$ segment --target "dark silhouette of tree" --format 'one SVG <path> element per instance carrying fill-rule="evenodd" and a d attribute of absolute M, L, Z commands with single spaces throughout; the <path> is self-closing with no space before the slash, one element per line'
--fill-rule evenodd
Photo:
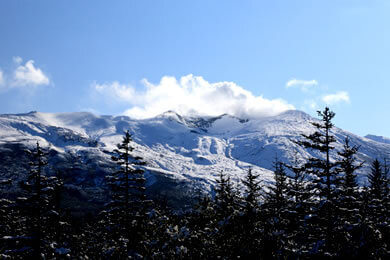
<path fill-rule="evenodd" d="M 260 200 L 262 188 L 260 184 L 259 175 L 253 174 L 252 169 L 248 169 L 246 177 L 242 182 L 244 186 L 245 192 L 243 196 L 243 200 L 242 215 L 240 219 L 240 223 L 242 228 L 241 236 L 240 245 L 242 252 L 241 257 L 248 258 L 253 258 L 257 257 L 261 254 L 262 244 L 263 226 L 260 217 Z"/>
<path fill-rule="evenodd" d="M 107 254 L 111 257 L 126 257 L 132 255 L 137 255 L 142 254 L 145 250 L 144 244 L 146 224 L 146 213 L 147 205 L 150 201 L 146 200 L 145 189 L 145 184 L 146 180 L 144 176 L 144 171 L 139 167 L 145 164 L 140 157 L 133 155 L 134 148 L 132 145 L 132 139 L 129 131 L 126 131 L 122 141 L 117 146 L 111 159 L 118 165 L 118 169 L 113 174 L 106 176 L 108 184 L 111 190 L 111 202 L 107 204 L 107 209 L 104 213 L 105 217 L 103 224 L 107 225 L 108 231 L 108 237 L 114 244 L 106 250 Z"/>
<path fill-rule="evenodd" d="M 55 241 L 55 227 L 58 220 L 59 213 L 55 210 L 55 205 L 53 197 L 56 187 L 61 185 L 61 181 L 55 176 L 46 176 L 44 169 L 48 163 L 47 159 L 48 153 L 41 148 L 38 142 L 35 149 L 31 151 L 27 151 L 31 156 L 30 169 L 30 173 L 26 181 L 20 183 L 21 187 L 24 191 L 25 196 L 17 198 L 22 218 L 26 221 L 26 228 L 31 240 L 32 251 L 31 256 L 35 258 L 46 257 L 54 257 L 57 248 Z"/>
<path fill-rule="evenodd" d="M 371 165 L 371 171 L 368 176 L 369 184 L 369 199 L 367 209 L 368 207 L 368 223 L 367 232 L 370 236 L 371 240 L 376 242 L 369 244 L 372 246 L 368 247 L 369 255 L 379 258 L 386 256 L 390 256 L 389 240 L 390 224 L 387 222 L 389 213 L 386 206 L 386 201 L 388 198 L 388 184 L 387 177 L 385 173 L 385 169 L 378 159 L 375 159 Z"/>
<path fill-rule="evenodd" d="M 236 197 L 236 192 L 235 192 L 229 175 L 225 176 L 223 172 L 221 172 L 218 179 L 216 181 L 217 184 L 215 188 L 215 199 L 217 215 L 222 219 L 228 220 L 226 218 L 230 218 L 233 213 L 235 209 Z"/>
<path fill-rule="evenodd" d="M 334 225 L 336 216 L 335 212 L 336 206 L 338 179 L 337 177 L 338 173 L 335 169 L 336 163 L 331 162 L 330 152 L 335 148 L 331 145 L 337 141 L 331 132 L 333 125 L 332 120 L 336 114 L 327 107 L 322 111 L 316 111 L 321 118 L 321 122 L 312 122 L 312 124 L 317 130 L 313 133 L 309 135 L 302 135 L 306 140 L 297 141 L 298 144 L 315 152 L 317 152 L 318 156 L 309 158 L 305 166 L 305 170 L 312 177 L 316 195 L 319 199 L 316 208 L 316 213 L 312 219 L 313 222 L 318 221 L 316 227 L 313 226 L 314 235 L 317 239 L 316 245 L 313 248 L 312 253 L 329 256 L 334 255 L 334 247 L 337 246 L 334 236 Z"/>
<path fill-rule="evenodd" d="M 266 251 L 270 251 L 269 253 L 265 253 L 265 258 L 271 257 L 276 258 L 280 257 L 286 254 L 286 250 L 288 250 L 287 241 L 287 230 L 289 223 L 288 208 L 289 204 L 288 193 L 288 178 L 284 164 L 276 158 L 274 162 L 274 183 L 269 186 L 269 191 L 265 195 L 265 201 L 263 207 L 263 211 L 265 219 L 264 222 L 264 246 Z"/>
<path fill-rule="evenodd" d="M 288 236 L 290 251 L 295 253 L 297 256 L 306 255 L 311 248 L 307 246 L 313 241 L 312 235 L 313 225 L 311 218 L 314 214 L 313 209 L 315 204 L 315 200 L 313 194 L 313 184 L 308 179 L 308 175 L 305 168 L 305 163 L 303 160 L 299 160 L 296 155 L 293 162 L 291 165 L 285 165 L 290 170 L 291 176 L 288 180 L 288 185 L 287 192 L 289 203 L 289 217 Z"/>
<path fill-rule="evenodd" d="M 356 162 L 356 153 L 358 152 L 359 146 L 350 146 L 350 140 L 347 136 L 344 143 L 343 150 L 337 154 L 341 157 L 337 170 L 340 174 L 339 179 L 337 209 L 337 219 L 336 226 L 337 240 L 339 247 L 337 250 L 343 257 L 356 257 L 360 244 L 359 246 L 360 241 L 356 239 L 362 221 L 362 217 L 360 214 L 360 210 L 362 203 L 358 184 L 356 180 L 356 176 L 355 171 L 359 169 L 363 166 L 363 162 L 359 163 Z"/>
<path fill-rule="evenodd" d="M 372 163 L 371 167 L 371 171 L 368 176 L 369 184 L 370 189 L 369 190 L 371 202 L 370 200 L 371 207 L 370 205 L 371 211 L 370 213 L 372 220 L 378 223 L 384 221 L 385 215 L 383 204 L 386 194 L 386 183 L 382 166 L 378 159 L 375 159 Z"/>
<path fill-rule="evenodd" d="M 222 171 L 216 181 L 215 194 L 216 226 L 215 227 L 218 232 L 215 239 L 216 247 L 216 254 L 221 257 L 233 257 L 238 254 L 237 249 L 238 244 L 233 241 L 237 241 L 237 234 L 238 236 L 237 230 L 238 226 L 236 225 L 238 210 L 238 196 L 237 192 L 234 188 L 229 175 L 225 176 Z"/>

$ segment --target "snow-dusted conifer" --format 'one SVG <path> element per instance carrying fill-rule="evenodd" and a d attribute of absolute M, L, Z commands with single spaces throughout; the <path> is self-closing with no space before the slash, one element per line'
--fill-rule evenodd
<path fill-rule="evenodd" d="M 287 244 L 287 231 L 289 219 L 288 210 L 289 201 L 288 196 L 288 178 L 284 164 L 276 158 L 274 162 L 274 183 L 269 186 L 269 192 L 266 193 L 263 207 L 264 219 L 265 251 L 271 251 L 272 257 L 277 258 L 285 254 L 286 254 Z M 270 257 L 270 253 L 266 253 L 265 257 Z"/>
<path fill-rule="evenodd" d="M 106 176 L 108 184 L 111 190 L 111 202 L 107 204 L 107 209 L 104 213 L 105 217 L 104 223 L 108 226 L 108 236 L 114 244 L 107 248 L 106 253 L 111 257 L 126 257 L 132 254 L 141 254 L 144 248 L 143 241 L 145 233 L 146 209 L 150 201 L 146 200 L 145 189 L 146 180 L 144 176 L 144 171 L 140 167 L 145 164 L 140 157 L 134 156 L 133 152 L 135 148 L 131 145 L 133 141 L 128 130 L 124 136 L 122 141 L 113 152 L 112 160 L 119 166 L 111 175 Z"/>
<path fill-rule="evenodd" d="M 243 196 L 243 200 L 242 215 L 240 219 L 240 223 L 243 229 L 241 233 L 241 252 L 242 257 L 247 258 L 256 258 L 261 254 L 262 244 L 263 227 L 260 216 L 261 216 L 260 205 L 260 199 L 262 188 L 260 179 L 258 181 L 259 175 L 253 173 L 252 169 L 248 169 L 246 177 L 242 182 L 245 188 L 245 192 Z"/>
<path fill-rule="evenodd" d="M 337 219 L 335 224 L 336 228 L 335 231 L 337 234 L 337 240 L 339 247 L 337 250 L 341 257 L 349 257 L 356 256 L 359 245 L 359 241 L 356 237 L 356 235 L 360 229 L 362 221 L 362 217 L 360 213 L 360 209 L 362 205 L 361 195 L 359 192 L 359 187 L 356 178 L 355 171 L 359 169 L 363 166 L 363 162 L 359 163 L 356 162 L 356 153 L 358 152 L 359 146 L 350 146 L 350 140 L 347 136 L 344 143 L 343 150 L 337 153 L 341 158 L 338 163 L 339 165 L 337 170 L 340 174 L 339 178 L 337 208 Z"/>
<path fill-rule="evenodd" d="M 334 235 L 334 226 L 336 215 L 335 213 L 338 181 L 337 177 L 338 173 L 335 169 L 336 163 L 331 161 L 330 154 L 334 147 L 331 145 L 337 141 L 331 132 L 333 125 L 332 120 L 336 114 L 327 107 L 322 111 L 316 111 L 323 122 L 312 122 L 312 125 L 316 128 L 315 132 L 309 135 L 302 135 L 305 139 L 301 141 L 297 141 L 297 144 L 319 153 L 319 157 L 313 157 L 309 158 L 305 166 L 305 170 L 313 180 L 315 192 L 314 196 L 318 198 L 318 202 L 316 206 L 316 213 L 312 215 L 311 221 L 317 222 L 316 227 L 311 230 L 316 233 L 312 236 L 317 240 L 312 250 L 313 254 L 332 256 L 335 250 L 334 248 L 335 244 Z"/>
<path fill-rule="evenodd" d="M 288 207 L 289 209 L 289 215 L 288 236 L 290 251 L 296 252 L 297 256 L 302 255 L 306 255 L 310 249 L 308 246 L 311 241 L 313 224 L 311 218 L 315 212 L 313 210 L 315 204 L 315 200 L 313 197 L 313 184 L 308 180 L 308 176 L 305 170 L 305 163 L 303 160 L 299 160 L 296 155 L 293 162 L 291 165 L 286 165 L 290 172 L 290 178 L 288 178 L 288 185 L 287 192 L 289 203 Z"/>
<path fill-rule="evenodd" d="M 17 201 L 19 205 L 21 213 L 25 218 L 28 235 L 32 238 L 32 247 L 31 256 L 38 258 L 43 257 L 53 257 L 55 254 L 56 243 L 55 245 L 55 233 L 53 224 L 58 218 L 58 213 L 55 209 L 53 195 L 56 188 L 62 182 L 55 176 L 46 176 L 44 169 L 48 163 L 47 158 L 48 152 L 42 149 L 37 141 L 35 150 L 27 151 L 32 157 L 30 164 L 30 173 L 26 181 L 21 182 L 21 187 L 24 191 L 25 195 L 24 197 L 19 197 Z"/>
<path fill-rule="evenodd" d="M 371 167 L 371 171 L 368 176 L 369 182 L 370 204 L 370 214 L 372 221 L 377 222 L 375 223 L 380 223 L 384 221 L 387 214 L 388 214 L 383 206 L 385 201 L 387 185 L 385 175 L 381 164 L 377 158 L 372 163 Z"/>

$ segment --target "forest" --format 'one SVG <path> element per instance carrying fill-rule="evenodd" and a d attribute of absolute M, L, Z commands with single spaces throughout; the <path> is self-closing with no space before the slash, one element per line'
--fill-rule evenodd
<path fill-rule="evenodd" d="M 46 175 L 44 170 L 48 165 L 48 152 L 37 143 L 35 148 L 28 152 L 30 157 L 29 173 L 21 183 L 13 183 L 9 180 L 0 180 L 0 190 L 9 185 L 19 185 L 22 191 L 16 199 L 0 191 L 0 259 L 9 259 L 233 259 L 237 258 L 248 259 L 390 259 L 390 186 L 389 165 L 386 158 L 373 158 L 373 162 L 358 162 L 355 157 L 359 149 L 347 137 L 337 159 L 331 158 L 330 153 L 336 140 L 331 133 L 335 114 L 327 107 L 322 111 L 317 111 L 320 121 L 312 123 L 316 131 L 295 142 L 300 146 L 317 152 L 322 155 L 302 160 L 297 158 L 293 163 L 284 163 L 275 158 L 273 166 L 273 184 L 265 185 L 251 169 L 246 172 L 241 184 L 244 189 L 238 189 L 227 174 L 221 171 L 215 182 L 215 195 L 194 194 L 192 209 L 181 211 L 170 208 L 165 200 L 153 200 L 146 195 L 147 188 L 143 167 L 146 163 L 139 157 L 135 157 L 132 137 L 129 131 L 125 132 L 123 139 L 112 152 L 112 160 L 117 165 L 113 174 L 107 175 L 105 180 L 110 192 L 110 199 L 98 215 L 76 216 L 61 206 L 63 181 L 60 175 Z M 370 170 L 367 174 L 367 185 L 362 186 L 357 183 L 356 172 L 364 163 L 370 165 Z"/>

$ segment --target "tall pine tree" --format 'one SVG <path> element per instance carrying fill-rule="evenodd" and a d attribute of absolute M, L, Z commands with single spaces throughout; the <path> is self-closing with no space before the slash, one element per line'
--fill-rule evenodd
<path fill-rule="evenodd" d="M 108 184 L 111 190 L 111 195 L 112 199 L 103 215 L 106 217 L 102 224 L 108 225 L 108 239 L 111 239 L 112 244 L 105 250 L 110 257 L 127 257 L 133 255 L 141 255 L 145 253 L 145 247 L 144 243 L 146 224 L 146 213 L 147 207 L 150 202 L 146 198 L 145 192 L 146 188 L 145 186 L 146 180 L 144 176 L 144 172 L 141 167 L 144 163 L 141 158 L 133 154 L 134 148 L 132 145 L 133 140 L 128 130 L 124 136 L 122 142 L 118 144 L 111 159 L 119 166 L 113 174 L 106 176 Z"/>
<path fill-rule="evenodd" d="M 215 240 L 216 246 L 216 252 L 217 256 L 231 258 L 237 256 L 238 245 L 239 244 L 235 242 L 239 234 L 237 229 L 238 227 L 236 224 L 238 212 L 238 199 L 237 192 L 234 188 L 229 175 L 225 176 L 224 172 L 220 172 L 219 179 L 216 180 L 215 195 L 216 219 L 216 227 L 217 232 Z"/>
<path fill-rule="evenodd" d="M 389 194 L 388 193 L 388 183 L 386 171 L 388 166 L 384 167 L 377 158 L 372 162 L 371 171 L 368 176 L 369 184 L 368 220 L 368 227 L 371 232 L 372 240 L 376 240 L 375 241 L 368 250 L 370 254 L 376 258 L 382 258 L 380 257 L 390 256 L 390 246 L 389 241 L 390 225 L 388 222 L 388 213 L 386 205 Z"/>
<path fill-rule="evenodd" d="M 370 214 L 372 221 L 378 224 L 384 222 L 387 214 L 384 207 L 383 207 L 386 196 L 386 192 L 387 186 L 385 175 L 381 164 L 377 158 L 372 163 L 371 167 L 371 171 L 369 175 L 368 174 L 369 186 L 370 199 L 371 207 Z"/>
<path fill-rule="evenodd" d="M 27 151 L 31 156 L 30 169 L 30 173 L 26 181 L 21 182 L 21 188 L 24 190 L 25 196 L 18 198 L 19 206 L 26 222 L 27 231 L 30 235 L 32 240 L 32 251 L 30 256 L 37 258 L 46 257 L 53 257 L 55 254 L 55 231 L 54 227 L 58 219 L 58 213 L 55 209 L 54 192 L 57 186 L 61 185 L 61 181 L 55 176 L 48 176 L 44 169 L 48 163 L 47 159 L 48 153 L 40 147 L 39 143 L 37 141 L 35 150 Z"/>
<path fill-rule="evenodd" d="M 263 206 L 264 218 L 265 216 L 264 225 L 264 236 L 265 258 L 278 258 L 289 253 L 286 251 L 290 248 L 287 244 L 288 238 L 287 230 L 289 223 L 289 216 L 288 207 L 289 203 L 288 194 L 288 178 L 284 164 L 276 158 L 274 162 L 274 183 L 269 186 L 269 191 L 265 195 L 265 201 Z"/>
<path fill-rule="evenodd" d="M 240 219 L 240 223 L 242 227 L 241 240 L 241 248 L 242 252 L 241 256 L 245 258 L 254 258 L 258 257 L 261 253 L 262 244 L 263 226 L 260 217 L 260 200 L 261 192 L 262 188 L 260 184 L 259 175 L 253 174 L 252 169 L 248 169 L 246 177 L 242 182 L 245 189 L 245 193 L 243 199 L 243 207 L 242 209 L 243 213 Z"/>
<path fill-rule="evenodd" d="M 356 162 L 356 153 L 358 152 L 359 146 L 350 146 L 350 140 L 347 136 L 344 143 L 343 150 L 337 153 L 341 158 L 337 170 L 340 174 L 339 178 L 340 182 L 338 188 L 337 214 L 338 216 L 336 224 L 337 241 L 339 242 L 339 248 L 336 250 L 340 252 L 342 257 L 357 257 L 358 248 L 359 248 L 358 232 L 362 221 L 362 217 L 360 214 L 360 209 L 362 205 L 362 202 L 358 184 L 356 180 L 356 176 L 355 171 L 359 169 L 363 166 L 363 162 L 359 163 Z"/>
<path fill-rule="evenodd" d="M 305 166 L 305 171 L 312 177 L 316 193 L 315 195 L 318 199 L 315 216 L 317 217 L 317 223 L 315 229 L 316 233 L 313 237 L 317 238 L 316 244 L 313 248 L 312 253 L 329 256 L 333 256 L 335 250 L 334 229 L 336 200 L 338 180 L 338 173 L 335 169 L 336 163 L 331 161 L 330 154 L 334 147 L 331 145 L 337 141 L 331 132 L 334 125 L 332 120 L 336 114 L 327 107 L 322 111 L 316 111 L 321 119 L 321 122 L 311 122 L 316 129 L 314 133 L 307 135 L 303 134 L 304 140 L 296 142 L 305 148 L 308 148 L 317 153 L 317 156 L 309 158 Z"/>
<path fill-rule="evenodd" d="M 288 186 L 287 193 L 289 200 L 289 215 L 288 240 L 291 242 L 290 247 L 290 251 L 296 252 L 297 256 L 302 255 L 306 255 L 310 249 L 308 245 L 311 239 L 310 236 L 312 229 L 311 217 L 313 214 L 313 207 L 315 204 L 315 200 L 313 197 L 312 183 L 308 179 L 308 175 L 305 170 L 304 160 L 299 160 L 296 154 L 292 165 L 285 165 L 290 171 L 291 176 L 288 180 Z"/>

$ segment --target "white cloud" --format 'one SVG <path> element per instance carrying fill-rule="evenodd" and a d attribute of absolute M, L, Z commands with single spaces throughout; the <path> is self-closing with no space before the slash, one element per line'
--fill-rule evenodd
<path fill-rule="evenodd" d="M 316 80 L 304 80 L 292 79 L 286 82 L 286 88 L 299 87 L 300 87 L 302 91 L 307 91 L 309 87 L 312 87 L 318 85 L 318 81 Z"/>
<path fill-rule="evenodd" d="M 99 84 L 95 83 L 93 84 L 95 89 L 98 93 L 104 94 L 110 96 L 110 97 L 120 101 L 130 102 L 131 103 L 133 98 L 134 98 L 135 93 L 135 89 L 130 85 L 123 85 L 116 81 L 115 81 L 111 83 Z"/>
<path fill-rule="evenodd" d="M 19 65 L 20 64 L 22 63 L 23 59 L 21 57 L 17 56 L 16 56 L 14 57 L 13 58 L 13 62 Z"/>
<path fill-rule="evenodd" d="M 232 82 L 223 82 L 211 83 L 198 76 L 190 75 L 182 77 L 178 80 L 174 77 L 164 76 L 158 84 L 153 84 L 145 79 L 142 82 L 145 88 L 144 91 L 139 91 L 130 85 L 126 85 L 115 82 L 104 84 L 93 84 L 94 90 L 101 94 L 130 105 L 131 107 L 125 111 L 125 114 L 135 118 L 146 118 L 155 116 L 169 110 L 173 110 L 181 114 L 188 115 L 194 114 L 207 115 L 219 115 L 225 113 L 240 117 L 246 117 L 253 118 L 265 116 L 275 115 L 287 110 L 296 108 L 281 99 L 267 99 L 261 96 L 255 96 L 250 92 Z"/>
<path fill-rule="evenodd" d="M 3 72 L 0 68 L 0 86 L 3 86 L 5 83 Z"/>
<path fill-rule="evenodd" d="M 340 91 L 335 94 L 331 94 L 323 96 L 322 99 L 325 103 L 330 105 L 333 104 L 341 102 L 345 102 L 349 103 L 350 102 L 350 98 L 348 92 L 344 91 Z"/>
<path fill-rule="evenodd" d="M 29 85 L 37 86 L 38 85 L 47 85 L 50 83 L 49 79 L 42 71 L 42 70 L 34 66 L 34 60 L 30 60 L 25 63 L 25 65 L 19 65 L 16 69 L 13 74 L 13 78 L 11 84 L 12 86 L 17 87 L 21 87 Z M 21 58 L 19 57 L 14 58 L 15 63 L 16 61 L 21 62 Z"/>

